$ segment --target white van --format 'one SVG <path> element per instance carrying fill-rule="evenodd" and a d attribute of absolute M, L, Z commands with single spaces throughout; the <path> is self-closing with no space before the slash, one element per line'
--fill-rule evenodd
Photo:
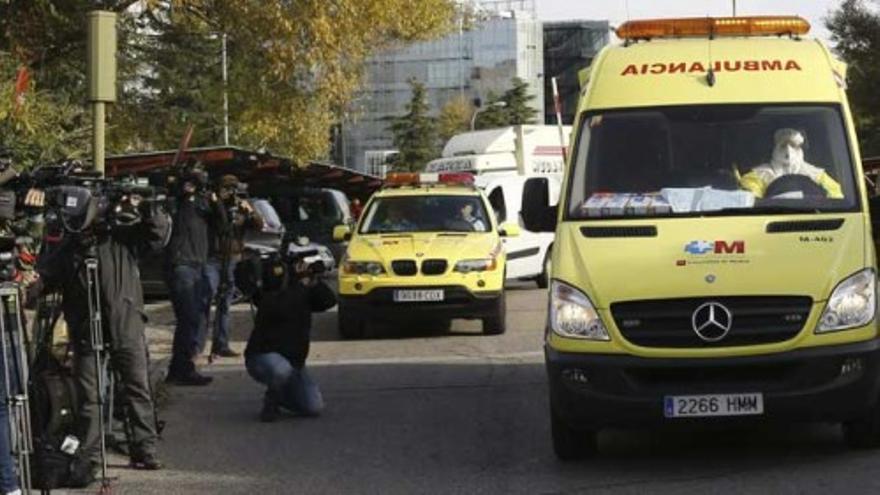
<path fill-rule="evenodd" d="M 454 136 L 445 146 L 441 158 L 428 162 L 426 172 L 471 172 L 477 175 L 475 184 L 484 191 L 495 213 L 498 222 L 522 223 L 520 216 L 523 185 L 529 177 L 547 177 L 550 183 L 555 184 L 556 198 L 564 173 L 564 157 L 558 127 L 535 125 L 484 130 L 465 133 Z M 534 279 L 541 288 L 548 287 L 550 268 L 550 251 L 555 234 L 551 232 L 536 233 L 523 229 L 520 236 L 502 239 L 507 255 L 507 280 Z M 571 127 L 563 127 L 566 147 Z"/>

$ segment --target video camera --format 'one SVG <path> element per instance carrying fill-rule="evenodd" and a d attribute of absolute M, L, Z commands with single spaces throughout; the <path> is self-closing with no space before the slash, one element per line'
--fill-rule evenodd
<path fill-rule="evenodd" d="M 271 291 L 278 290 L 283 286 L 286 278 L 288 283 L 299 279 L 319 276 L 326 271 L 326 267 L 317 249 L 309 242 L 308 238 L 301 237 L 293 241 L 287 241 L 280 251 L 265 252 L 261 253 L 254 251 L 248 252 L 243 260 L 238 263 L 235 268 L 235 282 L 237 287 L 246 297 L 253 298 L 264 290 Z M 297 267 L 305 264 L 306 269 L 302 271 L 297 271 Z"/>

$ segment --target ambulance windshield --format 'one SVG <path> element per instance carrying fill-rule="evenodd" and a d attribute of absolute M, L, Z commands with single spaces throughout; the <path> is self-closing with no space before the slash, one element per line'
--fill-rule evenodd
<path fill-rule="evenodd" d="M 483 233 L 491 231 L 491 224 L 481 197 L 474 195 L 420 195 L 418 196 L 384 197 L 375 199 L 368 208 L 361 230 L 361 234 L 411 233 L 418 232 L 472 232 Z"/>
<path fill-rule="evenodd" d="M 568 214 L 570 218 L 647 217 L 686 215 L 744 215 L 854 211 L 859 204 L 847 139 L 839 109 L 834 106 L 711 105 L 613 111 L 588 115 L 580 128 L 573 170 Z"/>

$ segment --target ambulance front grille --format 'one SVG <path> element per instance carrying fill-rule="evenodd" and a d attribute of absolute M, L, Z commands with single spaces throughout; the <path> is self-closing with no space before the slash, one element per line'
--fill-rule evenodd
<path fill-rule="evenodd" d="M 803 328 L 808 318 L 812 305 L 812 299 L 808 297 L 792 296 L 736 296 L 738 297 L 692 298 L 634 301 L 611 304 L 611 312 L 616 325 L 624 338 L 633 344 L 645 347 L 684 348 L 703 348 L 757 345 L 783 342 L 794 338 Z M 725 336 L 714 342 L 710 342 L 700 337 L 695 329 L 695 312 L 708 303 L 718 303 L 729 311 L 731 316 L 729 330 Z M 723 309 L 717 308 L 718 322 L 724 327 Z M 704 334 L 713 337 L 721 336 L 710 326 Z M 705 312 L 696 319 L 706 319 Z M 698 326 L 706 322 L 698 321 Z"/>
<path fill-rule="evenodd" d="M 413 276 L 417 274 L 417 265 L 415 261 L 411 260 L 393 260 L 392 263 L 392 268 L 395 274 L 399 276 Z"/>

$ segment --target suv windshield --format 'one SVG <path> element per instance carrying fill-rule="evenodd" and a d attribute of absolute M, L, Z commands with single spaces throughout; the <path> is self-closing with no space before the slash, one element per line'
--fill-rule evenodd
<path fill-rule="evenodd" d="M 412 196 L 376 198 L 371 204 L 365 216 L 361 230 L 361 234 L 370 234 L 400 232 L 488 232 L 491 227 L 483 202 L 479 196 L 471 195 L 431 195 L 426 196 Z"/>
<path fill-rule="evenodd" d="M 570 218 L 647 217 L 683 215 L 738 215 L 856 210 L 858 204 L 851 160 L 842 118 L 836 106 L 814 106 L 712 105 L 614 111 L 588 115 L 580 129 L 567 211 Z"/>

